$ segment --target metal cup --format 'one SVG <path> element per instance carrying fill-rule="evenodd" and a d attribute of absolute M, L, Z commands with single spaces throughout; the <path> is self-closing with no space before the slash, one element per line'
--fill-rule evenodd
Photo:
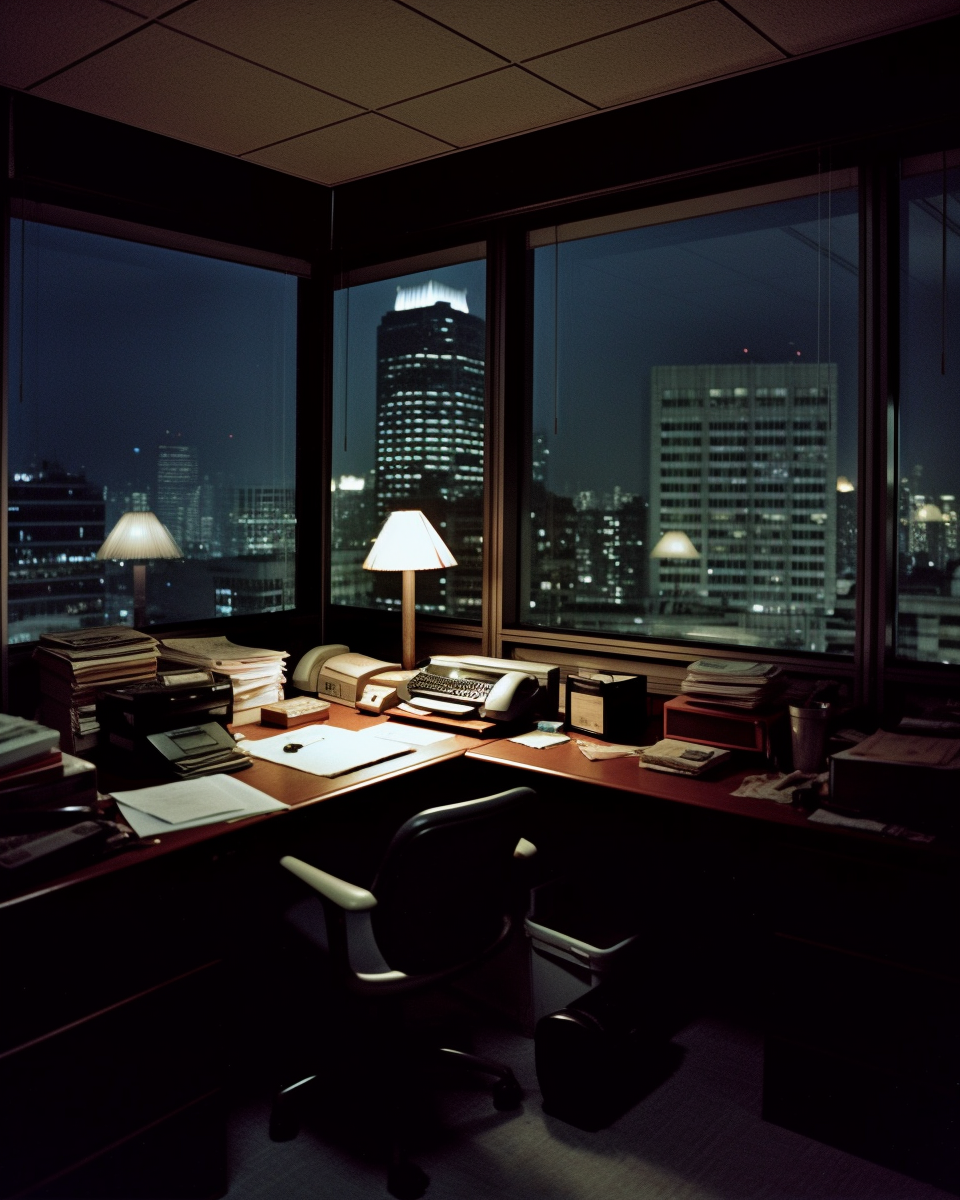
<path fill-rule="evenodd" d="M 794 769 L 811 774 L 819 772 L 822 767 L 827 735 L 827 727 L 830 714 L 830 704 L 823 702 L 815 702 L 808 707 L 789 706 L 793 763 Z"/>

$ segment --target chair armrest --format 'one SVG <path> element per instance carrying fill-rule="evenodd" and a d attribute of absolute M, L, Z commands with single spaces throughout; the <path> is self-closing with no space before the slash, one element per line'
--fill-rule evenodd
<path fill-rule="evenodd" d="M 527 859 L 531 858 L 537 854 L 537 848 L 532 842 L 522 837 L 518 842 L 513 852 L 513 857 L 520 859 Z"/>
<path fill-rule="evenodd" d="M 354 885 L 292 856 L 287 855 L 280 860 L 281 865 L 344 911 L 351 912 L 369 910 L 377 905 L 376 897 L 367 889 Z"/>

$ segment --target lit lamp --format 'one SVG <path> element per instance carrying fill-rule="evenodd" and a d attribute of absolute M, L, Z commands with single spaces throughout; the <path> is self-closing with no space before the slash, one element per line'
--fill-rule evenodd
<path fill-rule="evenodd" d="M 415 662 L 415 571 L 433 570 L 456 566 L 456 560 L 425 515 L 420 510 L 404 510 L 390 513 L 363 564 L 364 569 L 378 571 L 402 571 L 402 664 L 405 670 L 413 669 Z"/>
<path fill-rule="evenodd" d="M 681 562 L 698 560 L 701 556 L 686 533 L 679 531 L 668 531 L 659 540 L 649 556 L 653 559 L 671 561 L 678 566 Z M 679 577 L 675 576 L 674 599 L 679 598 Z"/>
<path fill-rule="evenodd" d="M 133 560 L 134 627 L 143 627 L 146 623 L 146 574 L 145 559 L 177 559 L 183 557 L 182 551 L 157 516 L 151 512 L 133 511 L 122 515 L 96 554 L 97 560 Z"/>

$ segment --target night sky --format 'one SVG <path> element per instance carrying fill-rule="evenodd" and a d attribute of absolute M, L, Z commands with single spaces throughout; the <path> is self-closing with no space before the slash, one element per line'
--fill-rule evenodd
<path fill-rule="evenodd" d="M 648 496 L 650 379 L 653 366 L 702 364 L 816 362 L 838 363 L 838 471 L 856 480 L 857 350 L 857 239 L 855 190 L 832 194 L 828 227 L 826 197 L 821 198 L 819 231 L 817 196 L 543 247 L 536 250 L 534 429 L 546 433 L 550 456 L 549 485 L 554 492 L 608 491 L 615 485 Z M 817 253 L 818 244 L 831 245 L 833 260 Z M 555 314 L 555 277 L 559 275 L 560 304 Z M 554 320 L 558 329 L 559 352 L 554 363 Z M 554 370 L 558 433 L 554 435 Z"/>
<path fill-rule="evenodd" d="M 156 446 L 176 440 L 198 448 L 200 472 L 231 486 L 294 486 L 296 362 L 296 281 L 292 276 L 180 252 L 15 220 L 12 224 L 11 287 L 10 471 L 15 472 L 44 457 L 119 491 L 129 486 L 156 488 Z M 20 331 L 20 304 L 27 316 Z"/>

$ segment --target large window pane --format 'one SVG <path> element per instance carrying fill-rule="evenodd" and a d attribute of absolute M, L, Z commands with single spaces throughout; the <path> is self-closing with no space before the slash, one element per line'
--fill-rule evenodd
<path fill-rule="evenodd" d="M 521 602 L 527 623 L 649 638 L 851 653 L 854 632 L 858 245 L 856 188 L 815 190 L 813 194 L 588 237 L 550 242 L 550 230 L 534 236 L 533 447 Z"/>
<path fill-rule="evenodd" d="M 296 359 L 296 279 L 276 272 L 26 221 L 12 222 L 9 440 L 10 642 L 28 642 L 45 632 L 91 625 L 133 623 L 131 564 L 95 560 L 105 535 L 125 511 L 150 510 L 166 523 L 184 558 L 147 563 L 147 621 L 160 623 L 280 610 L 294 606 L 294 470 Z"/>
<path fill-rule="evenodd" d="M 958 548 L 958 497 L 960 493 L 960 304 L 960 173 L 957 153 L 948 156 L 951 167 L 904 179 L 902 186 L 902 368 L 899 435 L 897 652 L 903 658 L 960 664 L 960 552 Z"/>
<path fill-rule="evenodd" d="M 421 509 L 456 556 L 458 567 L 417 576 L 417 611 L 479 621 L 481 609 L 485 347 L 485 262 L 474 261 L 341 289 L 336 296 L 335 329 L 333 493 L 331 590 L 334 603 L 399 610 L 400 574 L 363 571 L 362 564 L 388 512 L 399 509 Z"/>

